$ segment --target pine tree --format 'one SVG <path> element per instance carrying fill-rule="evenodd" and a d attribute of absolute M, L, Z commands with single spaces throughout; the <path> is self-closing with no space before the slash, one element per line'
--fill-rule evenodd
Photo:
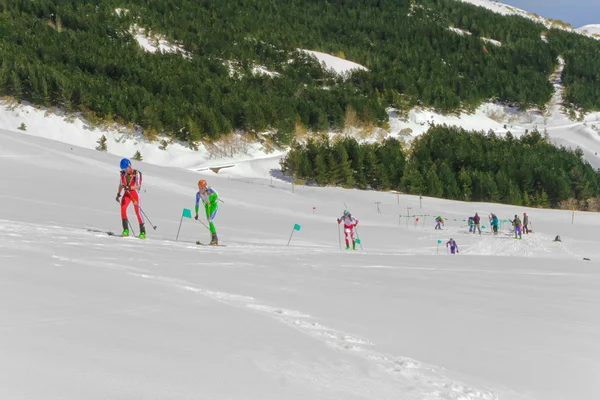
<path fill-rule="evenodd" d="M 508 202 L 509 204 L 518 205 L 523 205 L 523 199 L 521 195 L 521 192 L 517 185 L 514 184 L 510 186 L 508 197 Z"/>
<path fill-rule="evenodd" d="M 105 135 L 102 135 L 98 142 L 99 144 L 100 145 L 96 148 L 100 151 L 102 151 L 106 152 L 107 150 L 107 139 Z"/>
<path fill-rule="evenodd" d="M 549 208 L 550 206 L 551 205 L 550 200 L 545 190 L 542 190 L 540 195 L 539 198 L 538 206 L 544 208 Z"/>
<path fill-rule="evenodd" d="M 142 155 L 141 154 L 139 150 L 137 150 L 133 157 L 134 160 L 139 161 L 143 161 Z"/>
<path fill-rule="evenodd" d="M 438 175 L 442 184 L 443 188 L 443 197 L 449 199 L 465 200 L 460 197 L 460 190 L 457 183 L 456 178 L 454 174 L 449 167 L 447 162 L 445 160 L 441 165 L 439 169 Z"/>
<path fill-rule="evenodd" d="M 327 158 L 325 152 L 319 152 L 315 159 L 315 179 L 316 183 L 320 185 L 324 185 L 328 184 L 330 180 L 329 176 L 330 172 L 328 167 Z"/>
<path fill-rule="evenodd" d="M 314 176 L 314 172 L 309 158 L 307 152 L 303 151 L 298 154 L 298 163 L 296 173 L 296 178 L 305 179 L 309 179 Z"/>
<path fill-rule="evenodd" d="M 443 185 L 437 173 L 437 169 L 434 163 L 428 170 L 426 176 L 426 183 L 427 187 L 426 194 L 432 197 L 438 197 L 438 198 L 443 196 Z"/>
<path fill-rule="evenodd" d="M 426 192 L 427 188 L 427 184 L 423 176 L 418 169 L 413 166 L 409 166 L 404 172 L 403 180 L 402 181 L 402 185 L 405 189 L 405 191 L 411 194 L 422 194 Z"/>
<path fill-rule="evenodd" d="M 527 191 L 524 191 L 522 198 L 523 200 L 522 202 L 525 207 L 531 207 L 532 204 L 531 201 L 529 194 L 528 195 Z"/>
<path fill-rule="evenodd" d="M 191 143 L 192 142 L 196 142 L 202 139 L 203 135 L 203 133 L 201 129 L 198 125 L 194 120 L 190 118 L 187 122 L 187 127 L 184 139 Z"/>
<path fill-rule="evenodd" d="M 351 138 L 347 138 L 342 141 L 347 151 L 348 155 L 351 162 L 351 166 L 354 173 L 354 180 L 355 184 L 358 188 L 365 189 L 366 187 L 366 179 L 364 163 L 365 152 L 364 150 L 366 145 L 360 145 L 355 139 Z"/>
<path fill-rule="evenodd" d="M 376 151 L 375 145 L 367 144 L 365 146 L 365 160 L 364 162 L 365 176 L 368 187 L 374 189 L 379 190 L 383 187 L 382 174 L 382 167 L 380 161 L 377 156 Z"/>
<path fill-rule="evenodd" d="M 8 79 L 9 94 L 10 94 L 19 100 L 22 99 L 23 93 L 23 87 L 22 82 L 19 76 L 16 72 L 13 71 L 10 75 Z"/>
<path fill-rule="evenodd" d="M 338 185 L 345 186 L 352 186 L 354 183 L 354 174 L 352 169 L 352 165 L 345 148 L 343 142 L 339 142 L 334 146 L 335 154 L 335 161 L 336 163 L 332 172 L 332 182 Z"/>
<path fill-rule="evenodd" d="M 470 201 L 472 198 L 473 189 L 471 176 L 468 171 L 463 168 L 461 168 L 458 179 L 458 183 L 462 192 L 465 201 Z"/>

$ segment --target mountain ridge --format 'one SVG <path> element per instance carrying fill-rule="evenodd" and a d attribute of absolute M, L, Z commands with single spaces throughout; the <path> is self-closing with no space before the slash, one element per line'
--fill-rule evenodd
<path fill-rule="evenodd" d="M 515 15 L 530 19 L 533 21 L 544 24 L 547 28 L 556 28 L 565 30 L 571 32 L 579 33 L 583 35 L 599 39 L 600 25 L 596 24 L 586 25 L 579 28 L 575 28 L 570 24 L 563 21 L 544 17 L 533 12 L 527 11 L 503 2 L 488 0 L 455 0 L 462 2 L 485 8 L 491 11 L 504 15 Z"/>

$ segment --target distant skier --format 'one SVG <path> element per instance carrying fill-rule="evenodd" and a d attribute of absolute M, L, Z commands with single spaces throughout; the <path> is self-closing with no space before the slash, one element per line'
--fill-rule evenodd
<path fill-rule="evenodd" d="M 198 216 L 200 201 L 202 201 L 205 210 L 205 214 L 211 234 L 211 245 L 218 245 L 218 239 L 215 227 L 213 221 L 216 215 L 218 208 L 218 194 L 212 187 L 208 186 L 206 180 L 202 179 L 198 183 L 199 190 L 196 195 L 195 208 L 195 219 L 198 220 Z"/>
<path fill-rule="evenodd" d="M 337 219 L 338 224 L 344 223 L 344 229 L 346 248 L 348 251 L 349 247 L 349 235 L 352 242 L 352 246 L 353 250 L 356 250 L 355 232 L 355 228 L 359 221 L 351 215 L 349 211 L 345 210 L 342 216 Z"/>
<path fill-rule="evenodd" d="M 442 229 L 441 226 L 441 225 L 445 224 L 444 223 L 443 217 L 439 216 L 435 218 L 436 224 L 435 228 L 433 229 L 440 230 Z"/>
<path fill-rule="evenodd" d="M 127 213 L 127 209 L 130 203 L 133 202 L 135 211 L 139 224 L 140 231 L 139 238 L 145 238 L 146 234 L 143 217 L 140 211 L 140 197 L 139 193 L 142 183 L 142 173 L 139 171 L 132 168 L 131 162 L 128 158 L 123 158 L 120 163 L 120 181 L 116 201 L 121 203 L 121 214 L 123 230 L 122 236 L 129 236 L 129 225 Z M 121 190 L 125 191 L 121 200 Z"/>
<path fill-rule="evenodd" d="M 472 216 L 468 218 L 469 232 L 470 234 L 474 229 L 474 219 Z"/>
<path fill-rule="evenodd" d="M 493 212 L 490 216 L 490 225 L 492 228 L 494 236 L 498 234 L 498 227 L 499 221 L 497 217 Z"/>
<path fill-rule="evenodd" d="M 522 239 L 521 226 L 521 221 L 518 216 L 519 215 L 515 215 L 514 218 L 514 220 L 511 220 L 511 222 L 514 228 L 515 238 L 516 240 L 518 235 L 518 239 Z"/>
<path fill-rule="evenodd" d="M 529 234 L 529 230 L 530 231 L 528 227 L 529 223 L 529 219 L 526 213 L 524 211 L 523 216 L 523 222 L 522 220 L 523 226 L 523 233 L 528 234 Z"/>
<path fill-rule="evenodd" d="M 456 242 L 453 238 L 450 238 L 450 239 L 446 244 L 447 249 L 449 246 L 450 250 L 450 253 L 453 254 L 457 254 L 459 253 L 458 248 L 458 246 Z"/>
<path fill-rule="evenodd" d="M 476 211 L 474 218 L 473 216 L 474 223 L 473 234 L 474 234 L 477 229 L 480 235 L 481 234 L 480 223 L 480 217 Z"/>

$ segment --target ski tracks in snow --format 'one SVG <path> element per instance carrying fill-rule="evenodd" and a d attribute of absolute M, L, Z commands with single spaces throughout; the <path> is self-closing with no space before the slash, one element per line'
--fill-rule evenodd
<path fill-rule="evenodd" d="M 440 367 L 427 365 L 411 358 L 376 351 L 376 344 L 369 340 L 328 326 L 309 314 L 264 303 L 254 297 L 212 290 L 181 279 L 152 274 L 147 268 L 121 265 L 109 259 L 95 259 L 82 255 L 73 257 L 71 249 L 79 248 L 99 234 L 86 235 L 83 230 L 69 230 L 65 227 L 22 223 L 16 225 L 8 221 L 0 220 L 0 235 L 6 249 L 18 252 L 33 251 L 50 259 L 53 265 L 59 267 L 63 264 L 74 264 L 105 269 L 197 294 L 226 305 L 250 311 L 275 320 L 318 341 L 335 350 L 359 358 L 369 366 L 369 372 L 365 374 L 356 373 L 354 369 L 336 366 L 319 374 L 319 379 L 315 379 L 315 373 L 306 366 L 297 365 L 294 369 L 294 377 L 318 386 L 335 386 L 336 390 L 367 398 L 395 399 L 400 396 L 404 399 L 474 400 L 499 400 L 497 393 L 505 389 L 476 389 L 453 378 L 448 377 L 449 373 Z M 121 251 L 136 251 L 142 246 L 174 246 L 172 242 L 157 240 L 153 243 L 129 238 L 114 239 L 107 236 L 105 240 L 92 242 L 96 251 L 102 251 L 114 240 L 118 240 Z M 268 252 L 269 246 L 242 246 L 238 251 Z M 270 251 L 285 252 L 290 255 L 303 249 L 276 249 L 271 246 Z M 180 248 L 198 248 L 185 243 L 179 243 Z M 40 246 L 35 243 L 42 238 L 46 246 Z M 380 371 L 376 375 L 371 371 Z M 358 384 L 357 380 L 361 380 L 363 384 Z"/>
<path fill-rule="evenodd" d="M 211 290 L 182 280 L 155 275 L 132 272 L 127 273 L 133 276 L 156 282 L 173 286 L 179 289 L 195 293 L 227 305 L 252 311 L 274 319 L 321 342 L 334 349 L 360 357 L 392 378 L 393 385 L 386 393 L 398 395 L 404 395 L 403 399 L 434 399 L 449 400 L 453 399 L 472 400 L 480 399 L 489 400 L 496 400 L 500 398 L 490 390 L 478 390 L 462 383 L 446 377 L 443 368 L 424 364 L 411 358 L 381 353 L 375 350 L 375 344 L 369 340 L 326 326 L 310 315 L 299 311 L 263 304 L 257 299 L 253 297 Z M 384 386 L 389 380 L 377 383 Z"/>
<path fill-rule="evenodd" d="M 581 257 L 559 242 L 553 242 L 552 238 L 540 233 L 522 235 L 522 239 L 515 239 L 512 235 L 505 233 L 500 233 L 497 235 L 476 235 L 477 240 L 460 253 L 463 255 L 482 255 L 495 256 L 518 257 L 554 258 L 559 257 L 581 259 Z"/>

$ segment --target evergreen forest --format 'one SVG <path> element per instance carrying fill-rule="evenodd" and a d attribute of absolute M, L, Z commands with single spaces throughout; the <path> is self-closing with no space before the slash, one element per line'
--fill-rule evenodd
<path fill-rule="evenodd" d="M 563 78 L 566 99 L 574 107 L 585 111 L 600 110 L 600 41 L 542 25 L 518 16 L 504 16 L 454 0 L 80 0 L 0 0 L 0 94 L 47 107 L 60 107 L 70 112 L 82 112 L 91 121 L 113 121 L 141 126 L 150 138 L 161 131 L 183 141 L 196 142 L 238 130 L 249 133 L 270 131 L 280 144 L 290 144 L 299 125 L 316 132 L 343 128 L 350 109 L 362 125 L 386 126 L 388 106 L 403 110 L 416 106 L 428 106 L 445 113 L 474 109 L 484 101 L 498 101 L 525 107 L 543 107 L 550 100 L 553 89 L 548 79 L 557 66 L 558 55 L 566 60 Z M 512 202 L 541 198 L 543 190 L 551 204 L 570 191 L 580 197 L 596 190 L 596 185 L 579 188 L 580 180 L 570 177 L 564 188 L 534 187 L 507 171 L 512 180 L 507 184 L 494 174 L 495 189 L 483 185 L 492 181 L 475 173 L 490 174 L 486 166 L 463 166 L 474 188 L 469 196 L 474 199 L 510 196 Z M 298 49 L 321 51 L 362 64 L 369 69 L 341 76 L 326 70 L 313 58 Z M 181 53 L 149 53 L 140 47 L 134 37 L 140 28 L 153 37 L 162 36 L 183 49 Z M 390 171 L 380 184 L 395 187 L 405 182 L 420 190 L 417 174 L 431 173 L 410 161 L 416 179 Z M 404 161 L 390 150 L 396 145 L 390 142 L 367 151 L 368 157 L 387 157 L 400 166 Z M 460 175 L 458 164 L 436 165 L 437 173 Z M 356 185 L 376 185 L 372 177 L 350 174 Z M 473 35 L 459 35 L 448 27 L 465 29 Z M 255 67 L 262 67 L 278 75 L 256 73 Z M 444 188 L 444 195 L 456 197 L 454 188 Z M 336 175 L 321 180 L 348 181 Z M 499 46 L 481 38 L 498 40 Z"/>
<path fill-rule="evenodd" d="M 575 200 L 576 207 L 600 195 L 600 171 L 595 171 L 583 157 L 581 150 L 572 150 L 553 145 L 537 131 L 515 138 L 509 133 L 503 138 L 493 133 L 473 132 L 454 127 L 437 126 L 412 141 L 410 149 L 405 149 L 397 139 L 391 138 L 379 143 L 358 143 L 354 138 L 344 137 L 332 143 L 329 138 L 311 139 L 302 144 L 295 142 L 281 163 L 282 169 L 288 175 L 321 185 L 336 185 L 363 189 L 396 190 L 412 194 L 459 200 L 492 202 L 535 207 L 558 207 L 567 200 Z"/>

